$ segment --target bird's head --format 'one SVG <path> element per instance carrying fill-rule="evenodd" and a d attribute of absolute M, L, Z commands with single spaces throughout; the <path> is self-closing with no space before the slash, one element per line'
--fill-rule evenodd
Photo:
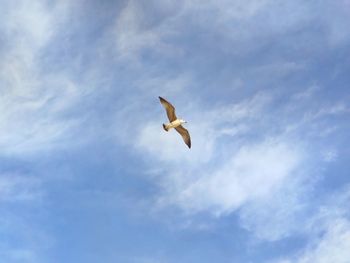
<path fill-rule="evenodd" d="M 182 119 L 180 119 L 180 122 L 182 123 L 186 123 L 188 122 Z"/>

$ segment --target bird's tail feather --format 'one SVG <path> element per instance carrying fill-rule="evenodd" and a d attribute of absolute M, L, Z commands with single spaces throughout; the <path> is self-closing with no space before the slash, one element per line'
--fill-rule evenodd
<path fill-rule="evenodd" d="M 165 131 L 168 131 L 169 130 L 165 124 L 163 124 L 163 127 Z"/>

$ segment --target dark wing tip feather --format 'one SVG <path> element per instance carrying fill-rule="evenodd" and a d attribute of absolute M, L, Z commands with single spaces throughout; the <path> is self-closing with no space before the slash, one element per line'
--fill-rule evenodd
<path fill-rule="evenodd" d="M 179 132 L 183 139 L 186 145 L 190 148 L 191 148 L 191 138 L 189 133 L 187 129 L 186 129 L 181 125 L 177 127 L 174 129 L 178 132 Z"/>
<path fill-rule="evenodd" d="M 191 146 L 191 140 L 189 136 L 187 141 L 185 141 L 185 143 L 188 147 L 190 150 Z"/>

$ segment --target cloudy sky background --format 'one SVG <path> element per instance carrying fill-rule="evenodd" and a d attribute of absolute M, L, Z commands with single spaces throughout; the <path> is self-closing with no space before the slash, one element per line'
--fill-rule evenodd
<path fill-rule="evenodd" d="M 350 257 L 350 149 L 350 86 L 350 0 L 279 1 L 273 0 L 107 1 L 80 0 L 74 1 L 14 1 L 0 0 L 0 206 L 0 256 L 2 262 L 95 262 L 157 263 L 194 262 L 282 263 L 350 263 Z M 160 125 L 167 119 L 158 99 L 159 94 L 177 106 L 177 114 L 187 120 L 192 139 L 192 149 L 188 150 L 176 132 L 165 133 Z"/>

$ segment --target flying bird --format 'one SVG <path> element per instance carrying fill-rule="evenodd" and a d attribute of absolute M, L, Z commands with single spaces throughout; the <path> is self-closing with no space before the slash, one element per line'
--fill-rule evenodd
<path fill-rule="evenodd" d="M 159 97 L 161 103 L 165 109 L 169 120 L 170 122 L 166 124 L 162 124 L 165 131 L 169 131 L 171 128 L 175 128 L 176 131 L 179 132 L 183 139 L 186 145 L 190 148 L 191 148 L 191 141 L 190 136 L 188 130 L 183 127 L 182 124 L 187 122 L 182 119 L 178 119 L 175 113 L 175 109 L 173 105 L 163 98 Z"/>

